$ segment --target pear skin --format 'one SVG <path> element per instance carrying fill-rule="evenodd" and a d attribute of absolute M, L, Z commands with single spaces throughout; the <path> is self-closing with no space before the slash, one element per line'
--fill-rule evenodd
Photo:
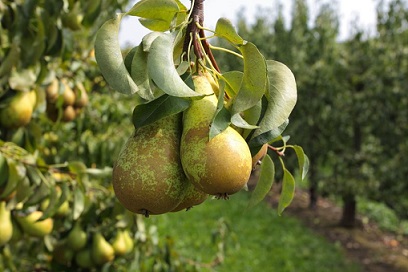
<path fill-rule="evenodd" d="M 183 199 L 188 183 L 181 166 L 180 157 L 181 115 L 175 114 L 164 118 L 144 127 L 135 130 L 134 134 L 130 137 L 121 152 L 114 166 L 112 179 L 114 191 L 118 199 L 125 208 L 135 213 L 144 214 L 145 216 L 157 214 L 162 214 L 173 210 Z"/>
<path fill-rule="evenodd" d="M 197 189 L 194 185 L 190 183 L 187 189 L 184 197 L 182 201 L 176 208 L 171 211 L 173 212 L 177 212 L 183 210 L 189 210 L 189 209 L 202 203 L 208 198 L 208 194 L 201 191 Z"/>
<path fill-rule="evenodd" d="M 0 109 L 0 126 L 7 128 L 18 128 L 27 125 L 31 120 L 33 112 L 33 96 L 31 92 L 25 92 L 19 91 L 11 98 L 9 104 L 5 107 Z"/>
<path fill-rule="evenodd" d="M 230 126 L 211 140 L 209 140 L 209 129 L 216 110 L 218 100 L 215 95 L 211 84 L 205 75 L 195 75 L 193 80 L 196 92 L 207 95 L 200 100 L 194 100 L 190 108 L 185 111 L 183 118 L 183 131 L 180 148 L 181 160 L 184 171 L 190 181 L 195 185 L 197 189 L 206 193 L 220 197 L 224 197 L 237 192 L 243 188 L 249 179 L 252 167 L 252 158 L 248 145 L 241 135 Z"/>
<path fill-rule="evenodd" d="M 11 215 L 10 211 L 6 207 L 6 202 L 2 201 L 0 203 L 0 246 L 1 246 L 9 242 L 12 237 L 13 233 L 13 227 L 11 219 Z"/>

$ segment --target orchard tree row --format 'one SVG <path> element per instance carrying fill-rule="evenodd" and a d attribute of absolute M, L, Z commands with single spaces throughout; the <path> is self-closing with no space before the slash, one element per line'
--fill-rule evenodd
<path fill-rule="evenodd" d="M 299 102 L 295 108 L 288 131 L 296 142 L 303 146 L 311 161 L 309 174 L 311 207 L 315 207 L 318 195 L 341 197 L 344 204 L 343 217 L 341 223 L 345 226 L 354 226 L 357 200 L 361 197 L 383 202 L 397 212 L 400 218 L 408 218 L 407 148 L 408 120 L 407 76 L 408 72 L 408 1 L 393 0 L 386 4 L 380 1 L 377 7 L 377 25 L 374 33 L 370 33 L 352 24 L 349 36 L 345 41 L 339 41 L 339 26 L 340 18 L 335 3 L 328 5 L 320 5 L 316 17 L 312 20 L 307 2 L 303 0 L 295 0 L 290 23 L 285 20 L 280 9 L 274 11 L 275 17 L 271 19 L 270 13 L 259 13 L 254 23 L 250 25 L 242 15 L 238 22 L 238 31 L 241 35 L 251 37 L 264 54 L 286 63 L 294 71 L 298 85 Z M 223 62 L 233 67 L 238 63 L 230 59 Z"/>

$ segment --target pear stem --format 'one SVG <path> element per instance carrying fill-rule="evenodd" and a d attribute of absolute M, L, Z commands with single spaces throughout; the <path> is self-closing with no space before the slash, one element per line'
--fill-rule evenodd
<path fill-rule="evenodd" d="M 186 34 L 184 42 L 183 52 L 187 54 L 184 54 L 184 60 L 188 60 L 188 55 L 190 45 L 192 44 L 194 51 L 194 53 L 198 60 L 204 60 L 206 55 L 207 55 L 215 69 L 220 73 L 220 69 L 217 63 L 211 50 L 210 45 L 205 36 L 205 33 L 203 28 L 204 18 L 204 0 L 191 0 L 192 4 L 192 8 L 189 19 L 189 23 L 186 30 Z"/>

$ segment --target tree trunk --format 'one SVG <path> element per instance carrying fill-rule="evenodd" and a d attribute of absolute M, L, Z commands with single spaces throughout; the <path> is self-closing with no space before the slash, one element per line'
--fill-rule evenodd
<path fill-rule="evenodd" d="M 342 217 L 340 223 L 342 227 L 350 228 L 354 228 L 356 225 L 356 203 L 357 203 L 354 195 L 349 195 L 351 196 L 343 197 L 343 210 Z"/>
<path fill-rule="evenodd" d="M 314 164 L 311 164 L 309 170 L 309 178 L 310 182 L 309 193 L 309 208 L 312 209 L 316 209 L 317 207 L 317 203 L 318 195 L 317 191 L 318 183 L 316 179 L 316 175 L 315 166 Z"/>

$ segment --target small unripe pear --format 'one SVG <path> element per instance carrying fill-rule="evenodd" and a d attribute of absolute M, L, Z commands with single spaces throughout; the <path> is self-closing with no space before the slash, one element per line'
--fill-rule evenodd
<path fill-rule="evenodd" d="M 12 224 L 10 210 L 8 210 L 6 206 L 6 202 L 2 201 L 0 203 L 0 246 L 1 246 L 9 242 L 12 237 L 13 233 L 13 226 Z"/>
<path fill-rule="evenodd" d="M 25 92 L 19 91 L 11 98 L 8 104 L 5 108 L 0 108 L 0 126 L 7 128 L 18 128 L 27 125 L 31 120 L 34 106 L 33 105 L 33 98 L 31 92 Z"/>
<path fill-rule="evenodd" d="M 67 240 L 67 246 L 76 251 L 85 247 L 87 243 L 87 235 L 85 231 L 83 230 L 82 229 L 79 223 L 76 223 L 74 227 L 70 232 L 68 235 Z"/>
<path fill-rule="evenodd" d="M 35 211 L 30 214 L 22 217 L 18 216 L 14 217 L 19 224 L 25 233 L 26 233 L 32 236 L 39 237 L 43 237 L 48 234 L 50 234 L 53 229 L 53 220 L 52 218 L 48 218 L 39 222 L 38 219 L 42 218 L 43 212 L 39 211 Z"/>
<path fill-rule="evenodd" d="M 90 248 L 86 248 L 81 250 L 75 255 L 75 261 L 78 266 L 82 268 L 91 268 L 95 266 L 95 264 L 92 259 L 91 249 Z"/>
<path fill-rule="evenodd" d="M 102 265 L 108 262 L 113 261 L 115 254 L 113 247 L 108 243 L 101 233 L 95 233 L 93 236 L 92 245 L 92 249 L 91 253 L 92 259 L 97 265 Z"/>

